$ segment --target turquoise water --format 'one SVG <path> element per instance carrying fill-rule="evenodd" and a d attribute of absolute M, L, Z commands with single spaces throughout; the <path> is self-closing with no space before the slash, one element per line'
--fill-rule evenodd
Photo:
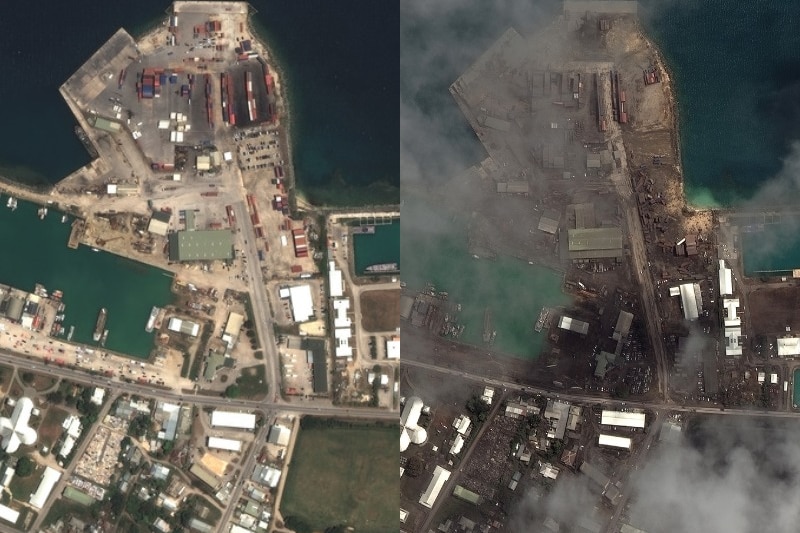
<path fill-rule="evenodd" d="M 707 0 L 699 2 L 663 2 L 656 0 L 642 0 L 640 4 L 645 27 L 663 52 L 673 74 L 679 104 L 681 144 L 687 199 L 697 205 L 731 205 L 750 198 L 763 183 L 778 173 L 793 141 L 800 138 L 800 35 L 796 28 L 800 17 L 800 2 L 779 2 L 765 0 L 731 3 L 724 0 Z"/>
<path fill-rule="evenodd" d="M 401 262 L 400 251 L 400 220 L 395 220 L 390 224 L 375 225 L 375 234 L 353 234 L 354 262 L 355 272 L 362 273 L 370 265 L 384 263 L 397 263 L 399 268 Z"/>
<path fill-rule="evenodd" d="M 404 232 L 400 252 L 407 258 L 402 277 L 409 288 L 421 289 L 429 282 L 434 284 L 437 290 L 448 292 L 450 302 L 463 304 L 459 321 L 466 326 L 460 341 L 478 345 L 484 344 L 482 339 L 485 308 L 490 308 L 494 328 L 497 334 L 493 348 L 526 359 L 537 358 L 544 343 L 544 334 L 534 332 L 533 327 L 543 306 L 553 307 L 570 304 L 571 298 L 562 292 L 562 275 L 549 269 L 510 258 L 500 258 L 494 261 L 473 259 L 468 252 L 467 238 L 463 228 L 467 226 L 458 218 L 449 218 L 433 211 L 419 199 L 405 199 L 403 209 L 404 219 L 425 218 L 431 231 Z"/>
<path fill-rule="evenodd" d="M 60 223 L 61 214 L 53 211 L 42 221 L 36 214 L 38 206 L 20 201 L 17 210 L 13 212 L 5 206 L 7 198 L 4 194 L 0 203 L 0 248 L 5 251 L 0 266 L 0 283 L 32 292 L 36 283 L 41 283 L 51 292 L 59 288 L 64 294 L 63 301 L 66 305 L 65 329 L 75 325 L 73 341 L 94 344 L 92 337 L 99 309 L 106 306 L 108 313 L 106 328 L 110 331 L 106 345 L 108 349 L 144 358 L 148 356 L 153 347 L 153 334 L 143 331 L 153 305 L 162 306 L 171 302 L 171 274 L 167 272 L 106 253 L 96 253 L 84 245 L 73 251 L 66 246 L 70 231 L 70 223 Z"/>

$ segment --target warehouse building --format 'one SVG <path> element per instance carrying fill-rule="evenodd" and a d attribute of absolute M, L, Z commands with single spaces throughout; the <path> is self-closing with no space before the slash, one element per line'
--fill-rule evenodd
<path fill-rule="evenodd" d="M 545 210 L 538 223 L 538 230 L 554 235 L 557 233 L 560 222 L 560 216 L 559 212 L 551 208 Z"/>
<path fill-rule="evenodd" d="M 596 361 L 596 368 L 594 373 L 595 377 L 600 379 L 604 379 L 609 366 L 613 365 L 616 358 L 616 354 L 604 351 L 602 351 L 595 357 Z"/>
<path fill-rule="evenodd" d="M 400 336 L 393 336 L 386 341 L 386 359 L 400 359 Z"/>
<path fill-rule="evenodd" d="M 725 267 L 725 260 L 719 260 L 719 278 L 720 296 L 729 296 L 733 294 L 732 273 L 731 269 Z"/>
<path fill-rule="evenodd" d="M 636 428 L 645 428 L 645 413 L 641 412 L 615 411 L 609 410 L 603 410 L 601 416 L 601 425 L 612 426 Z"/>
<path fill-rule="evenodd" d="M 624 254 L 622 232 L 620 227 L 612 227 L 608 228 L 596 228 L 568 229 L 568 253 L 569 259 L 575 262 L 583 262 L 604 259 L 610 259 L 621 260 Z"/>
<path fill-rule="evenodd" d="M 208 448 L 213 449 L 218 449 L 222 450 L 240 452 L 242 448 L 242 441 L 233 439 L 222 438 L 216 437 L 208 437 L 207 444 Z"/>
<path fill-rule="evenodd" d="M 175 317 L 171 317 L 168 323 L 168 330 L 180 333 L 194 337 L 198 336 L 200 329 L 199 324 L 186 320 Z"/>
<path fill-rule="evenodd" d="M 232 412 L 216 410 L 212 412 L 211 421 L 212 427 L 225 427 L 251 430 L 255 428 L 256 420 L 256 415 L 249 413 Z"/>
<path fill-rule="evenodd" d="M 291 435 L 291 431 L 289 428 L 279 424 L 274 424 L 271 428 L 267 439 L 269 443 L 281 446 L 287 446 L 289 443 Z"/>
<path fill-rule="evenodd" d="M 0 504 L 0 518 L 9 522 L 13 524 L 17 522 L 20 512 L 12 509 L 4 505 Z"/>
<path fill-rule="evenodd" d="M 607 446 L 626 449 L 630 450 L 631 446 L 631 439 L 626 437 L 622 437 L 609 435 L 600 434 L 598 444 L 601 446 Z"/>
<path fill-rule="evenodd" d="M 311 287 L 308 285 L 300 285 L 298 286 L 293 286 L 288 289 L 288 294 L 291 304 L 294 321 L 299 323 L 309 321 L 314 315 Z"/>
<path fill-rule="evenodd" d="M 152 215 L 148 225 L 148 232 L 149 232 L 155 235 L 166 236 L 168 232 L 171 215 L 167 212 L 157 211 Z"/>
<path fill-rule="evenodd" d="M 50 467 L 46 467 L 43 477 L 35 493 L 31 495 L 29 502 L 31 506 L 40 509 L 44 506 L 52 490 L 62 475 L 59 471 Z"/>
<path fill-rule="evenodd" d="M 737 327 L 741 325 L 741 320 L 737 313 L 739 305 L 739 299 L 723 299 L 723 307 L 725 311 L 724 320 L 723 319 L 725 328 L 732 327 Z"/>
<path fill-rule="evenodd" d="M 199 230 L 195 231 L 180 231 L 169 235 L 169 260 L 183 262 L 190 261 L 200 261 L 229 260 L 233 259 L 233 235 L 230 230 Z"/>
<path fill-rule="evenodd" d="M 110 133 L 116 133 L 122 130 L 122 126 L 119 122 L 113 121 L 96 115 L 92 115 L 88 120 L 91 125 L 96 128 Z"/>
<path fill-rule="evenodd" d="M 330 261 L 329 264 L 329 296 L 333 298 L 338 298 L 343 296 L 344 292 L 344 288 L 342 275 L 342 271 L 337 269 L 335 261 Z"/>
<path fill-rule="evenodd" d="M 794 357 L 800 355 L 800 337 L 789 337 L 787 338 L 777 338 L 777 349 L 779 357 Z"/>
<path fill-rule="evenodd" d="M 428 508 L 432 508 L 441 490 L 451 474 L 451 472 L 437 465 L 432 478 L 426 490 L 420 497 L 419 503 Z"/>
<path fill-rule="evenodd" d="M 325 346 L 325 341 L 321 339 L 306 338 L 302 338 L 301 345 L 302 349 L 306 351 L 307 356 L 307 360 L 311 360 L 312 368 L 312 386 L 314 394 L 327 394 L 329 390 L 328 387 L 328 365 Z"/>
<path fill-rule="evenodd" d="M 685 320 L 693 321 L 697 320 L 702 309 L 702 297 L 699 284 L 684 283 L 677 287 L 670 288 L 670 295 L 675 296 L 679 295 L 681 298 L 681 303 Z"/>
<path fill-rule="evenodd" d="M 578 320 L 572 318 L 564 315 L 560 318 L 558 326 L 559 328 L 575 332 L 585 336 L 588 332 L 589 324 L 585 322 Z"/>
<path fill-rule="evenodd" d="M 742 356 L 741 335 L 741 327 L 736 328 L 725 328 L 725 350 L 726 356 Z"/>
<path fill-rule="evenodd" d="M 401 415 L 401 422 L 400 451 L 403 452 L 407 450 L 408 446 L 412 443 L 418 445 L 423 444 L 427 439 L 427 431 L 418 424 L 424 405 L 422 400 L 418 397 L 412 397 L 407 399 Z"/>

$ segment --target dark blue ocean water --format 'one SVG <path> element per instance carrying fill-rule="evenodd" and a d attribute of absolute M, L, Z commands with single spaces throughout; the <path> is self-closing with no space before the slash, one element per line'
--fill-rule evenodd
<path fill-rule="evenodd" d="M 256 23 L 264 31 L 287 72 L 293 116 L 294 155 L 300 188 L 316 201 L 346 203 L 397 202 L 399 198 L 397 88 L 400 80 L 397 67 L 399 10 L 396 4 L 361 0 L 292 2 L 288 0 L 252 1 L 257 10 Z M 68 2 L 22 2 L 5 11 L 0 19 L 0 54 L 4 66 L 0 84 L 0 100 L 3 106 L 3 127 L 0 131 L 0 173 L 23 181 L 53 183 L 90 160 L 73 132 L 74 119 L 58 93 L 58 88 L 119 26 L 136 35 L 154 23 L 160 23 L 170 3 L 162 0 L 105 3 L 94 0 L 72 0 Z"/>
<path fill-rule="evenodd" d="M 778 173 L 793 141 L 800 139 L 800 33 L 796 30 L 800 17 L 800 3 L 759 0 L 732 3 L 724 0 L 678 1 L 642 0 L 643 20 L 647 32 L 661 48 L 673 74 L 679 105 L 682 155 L 687 194 L 690 202 L 703 205 L 717 204 L 730 205 L 751 198 L 762 184 Z"/>

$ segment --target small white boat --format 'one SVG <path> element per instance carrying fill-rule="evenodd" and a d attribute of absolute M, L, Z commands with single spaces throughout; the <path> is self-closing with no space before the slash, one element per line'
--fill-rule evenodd
<path fill-rule="evenodd" d="M 68 217 L 66 214 L 62 216 L 61 221 L 62 223 L 66 223 L 68 221 Z"/>

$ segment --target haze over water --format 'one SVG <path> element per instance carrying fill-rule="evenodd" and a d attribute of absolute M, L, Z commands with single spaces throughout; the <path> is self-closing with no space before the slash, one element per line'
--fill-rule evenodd
<path fill-rule="evenodd" d="M 661 49 L 672 72 L 679 105 L 681 144 L 687 199 L 697 205 L 729 205 L 750 197 L 766 181 L 778 173 L 793 141 L 800 139 L 800 35 L 796 28 L 800 18 L 800 3 L 763 0 L 731 3 L 723 0 L 708 0 L 699 2 L 642 0 L 640 14 L 648 34 Z"/>

